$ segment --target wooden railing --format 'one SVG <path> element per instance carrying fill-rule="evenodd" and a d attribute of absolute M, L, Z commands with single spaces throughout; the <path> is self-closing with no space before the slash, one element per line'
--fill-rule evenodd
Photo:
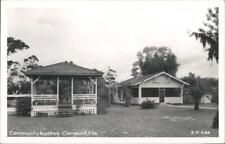
<path fill-rule="evenodd" d="M 34 94 L 33 96 L 33 100 L 57 100 L 57 94 Z"/>
<path fill-rule="evenodd" d="M 89 104 L 96 104 L 97 102 L 97 96 L 94 94 L 73 94 L 73 103 L 74 105 Z"/>
<path fill-rule="evenodd" d="M 29 94 L 11 94 L 7 95 L 8 98 L 12 98 L 25 97 L 31 97 L 31 95 Z"/>
<path fill-rule="evenodd" d="M 33 99 L 32 102 L 33 100 L 33 105 L 39 106 L 39 105 L 43 106 L 44 105 L 57 105 L 57 94 L 40 94 L 42 95 L 38 94 L 34 94 L 36 95 L 33 95 Z"/>

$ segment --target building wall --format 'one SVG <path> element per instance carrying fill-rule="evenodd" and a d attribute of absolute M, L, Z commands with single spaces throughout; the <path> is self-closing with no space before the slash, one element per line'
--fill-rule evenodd
<path fill-rule="evenodd" d="M 182 98 L 180 97 L 165 97 L 165 103 L 169 103 L 174 104 L 183 103 L 182 100 Z M 140 103 L 144 102 L 142 101 L 150 100 L 156 102 L 154 103 L 159 103 L 159 97 L 142 97 Z M 133 97 L 131 101 L 131 104 L 139 104 L 139 99 L 137 97 Z"/>
<path fill-rule="evenodd" d="M 140 104 L 141 103 L 144 101 L 149 100 L 156 102 L 154 103 L 159 103 L 159 97 L 142 97 L 141 100 Z"/>
<path fill-rule="evenodd" d="M 160 76 L 153 78 L 144 82 L 140 84 L 141 86 L 141 87 L 145 88 L 143 87 L 147 88 L 151 87 L 152 88 L 176 88 L 181 86 L 182 84 L 179 82 L 178 82 L 170 77 L 165 75 L 160 75 Z"/>
<path fill-rule="evenodd" d="M 165 103 L 173 103 L 171 104 L 176 103 L 183 103 L 182 97 L 165 97 Z"/>

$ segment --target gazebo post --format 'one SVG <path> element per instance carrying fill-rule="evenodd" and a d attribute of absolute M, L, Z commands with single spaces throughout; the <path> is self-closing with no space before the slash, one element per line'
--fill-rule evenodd
<path fill-rule="evenodd" d="M 34 116 L 34 114 L 32 110 L 33 108 L 33 77 L 30 77 L 31 89 L 31 116 Z"/>
<path fill-rule="evenodd" d="M 95 84 L 95 90 L 96 102 L 96 113 L 94 114 L 97 114 L 97 100 L 98 102 L 97 93 L 97 78 L 95 78 L 96 83 Z"/>
<path fill-rule="evenodd" d="M 57 106 L 59 106 L 59 77 L 57 75 Z"/>
<path fill-rule="evenodd" d="M 71 103 L 73 107 L 73 75 L 71 78 Z"/>

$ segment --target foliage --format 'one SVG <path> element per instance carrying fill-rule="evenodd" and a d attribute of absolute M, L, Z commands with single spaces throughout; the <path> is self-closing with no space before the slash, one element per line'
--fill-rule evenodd
<path fill-rule="evenodd" d="M 131 73 L 132 71 L 132 76 L 144 75 L 151 74 L 164 71 L 170 74 L 175 76 L 178 69 L 179 64 L 177 63 L 177 59 L 175 55 L 170 48 L 164 47 L 157 47 L 151 46 L 153 47 L 146 47 L 141 51 L 138 52 L 137 55 L 138 60 L 137 61 L 133 63 L 133 67 Z"/>
<path fill-rule="evenodd" d="M 207 17 L 207 21 L 202 24 L 204 24 L 204 28 L 199 28 L 198 32 L 192 32 L 190 36 L 194 36 L 197 40 L 199 39 L 202 44 L 203 48 L 208 52 L 208 60 L 212 60 L 215 59 L 218 64 L 219 57 L 218 52 L 218 41 L 219 37 L 218 32 L 219 16 L 218 18 L 219 12 L 219 8 L 217 7 L 212 8 L 214 9 L 208 9 Z"/>
<path fill-rule="evenodd" d="M 8 37 L 7 40 L 7 48 L 8 46 L 7 50 L 7 54 L 8 56 L 12 54 L 17 52 L 19 50 L 28 49 L 29 47 L 27 44 L 22 41 L 18 39 L 14 39 L 13 37 Z"/>
<path fill-rule="evenodd" d="M 104 78 L 105 81 L 107 86 L 111 85 L 116 83 L 116 78 L 117 74 L 116 76 L 116 71 L 112 69 L 109 67 L 109 69 Z"/>
<path fill-rule="evenodd" d="M 132 95 L 132 91 L 130 87 L 125 87 L 123 93 L 124 91 L 123 95 L 124 93 L 125 105 L 125 106 L 129 107 L 131 104 Z"/>
<path fill-rule="evenodd" d="M 193 104 L 194 102 L 194 101 L 191 95 L 190 96 L 191 92 L 189 88 L 184 88 L 183 102 L 185 104 Z"/>
<path fill-rule="evenodd" d="M 197 110 L 199 109 L 199 105 L 202 95 L 203 97 L 204 92 L 205 88 L 204 90 L 203 84 L 200 77 L 195 77 L 195 75 L 193 73 L 189 73 L 189 76 L 187 77 L 181 78 L 188 83 L 189 83 L 189 92 L 192 97 L 194 101 L 195 106 L 194 109 Z"/>
<path fill-rule="evenodd" d="M 217 128 L 218 130 L 219 126 L 219 115 L 218 117 L 219 113 L 217 109 L 217 112 L 213 119 L 212 129 L 213 128 Z"/>
<path fill-rule="evenodd" d="M 196 77 L 193 73 L 189 73 L 189 75 L 185 77 L 182 78 L 182 80 L 190 84 L 189 85 L 189 86 L 185 88 L 184 95 L 184 103 L 194 103 L 195 101 L 195 100 L 192 96 L 192 90 L 196 88 L 197 82 L 199 82 L 201 87 L 202 95 L 207 94 L 213 95 L 212 96 L 212 102 L 218 103 L 218 79 L 212 78 L 206 78 Z M 197 99 L 201 99 L 201 97 L 196 97 Z"/>
<path fill-rule="evenodd" d="M 97 106 L 97 113 L 100 114 L 105 114 L 109 111 L 107 110 L 109 106 L 108 97 L 108 88 L 106 87 L 106 83 L 104 79 L 102 78 L 104 77 L 98 77 L 97 93 L 97 100 L 98 98 Z"/>
<path fill-rule="evenodd" d="M 140 106 L 141 106 L 142 109 L 153 109 L 157 106 L 155 106 L 155 102 L 150 100 L 145 100 L 147 101 L 143 101 Z"/>
<path fill-rule="evenodd" d="M 30 116 L 31 110 L 31 98 L 29 97 L 21 97 L 23 98 L 18 98 L 16 104 L 16 114 L 19 116 Z"/>
<path fill-rule="evenodd" d="M 35 69 L 33 68 L 39 67 L 38 62 L 39 61 L 37 57 L 34 55 L 24 59 L 24 63 L 22 66 L 19 62 L 12 60 L 11 61 L 8 57 L 7 64 L 8 80 L 7 79 L 8 94 L 12 94 L 15 93 L 17 94 L 21 93 L 25 94 L 30 93 L 30 83 L 29 78 L 25 76 L 25 72 L 28 70 Z M 7 56 L 9 57 L 12 54 L 16 53 L 17 51 L 26 49 L 30 48 L 26 43 L 18 39 L 14 39 L 13 37 L 8 37 L 7 40 Z"/>

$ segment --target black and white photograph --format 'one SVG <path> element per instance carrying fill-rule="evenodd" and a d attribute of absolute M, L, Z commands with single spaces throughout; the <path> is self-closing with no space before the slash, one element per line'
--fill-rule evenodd
<path fill-rule="evenodd" d="M 61 137 L 64 141 L 87 143 L 98 142 L 111 143 L 115 141 L 133 143 L 158 143 L 162 142 L 169 143 L 173 141 L 179 143 L 191 142 L 218 143 L 224 143 L 224 33 L 224 0 L 201 0 L 193 1 L 184 0 L 178 1 L 174 0 L 164 1 L 149 0 L 139 1 L 112 1 L 108 0 L 104 1 L 99 0 L 89 1 L 25 1 L 2 1 L 1 26 L 2 31 L 1 40 L 1 138 L 2 143 L 51 142 L 51 138 L 62 144 Z"/>

